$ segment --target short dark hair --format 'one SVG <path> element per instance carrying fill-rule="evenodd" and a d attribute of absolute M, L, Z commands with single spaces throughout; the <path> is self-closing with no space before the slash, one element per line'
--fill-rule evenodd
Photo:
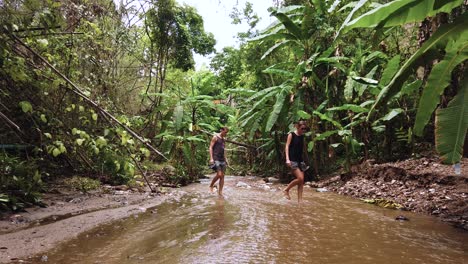
<path fill-rule="evenodd" d="M 224 127 L 220 127 L 219 131 L 221 132 L 222 131 L 226 131 L 227 130 L 228 131 L 229 130 L 227 126 L 222 126 Z"/>
<path fill-rule="evenodd" d="M 307 124 L 306 120 L 305 120 L 302 119 L 297 121 L 293 124 L 302 125 L 307 125 Z"/>

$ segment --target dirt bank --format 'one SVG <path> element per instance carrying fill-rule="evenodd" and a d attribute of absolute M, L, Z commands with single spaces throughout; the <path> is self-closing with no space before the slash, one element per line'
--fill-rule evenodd
<path fill-rule="evenodd" d="M 169 189 L 163 189 L 165 193 L 155 194 L 148 192 L 141 192 L 133 190 L 122 190 L 123 188 L 107 187 L 89 194 L 84 194 L 69 190 L 56 190 L 52 193 L 45 194 L 42 200 L 49 206 L 45 208 L 38 207 L 28 208 L 23 212 L 1 215 L 0 226 L 0 263 L 17 262 L 23 262 L 28 263 L 28 257 L 50 250 L 60 243 L 71 239 L 83 232 L 88 231 L 100 225 L 139 214 L 163 202 L 172 195 Z"/>
<path fill-rule="evenodd" d="M 350 173 L 331 176 L 317 183 L 311 183 L 317 187 L 325 187 L 340 194 L 347 195 L 358 198 L 371 199 L 383 199 L 395 202 L 403 206 L 403 210 L 411 211 L 435 216 L 458 227 L 468 230 L 468 159 L 463 159 L 461 163 L 461 175 L 455 175 L 453 167 L 448 165 L 443 165 L 437 157 L 426 157 L 419 159 L 410 159 L 393 163 L 375 164 L 371 161 L 353 167 Z"/>

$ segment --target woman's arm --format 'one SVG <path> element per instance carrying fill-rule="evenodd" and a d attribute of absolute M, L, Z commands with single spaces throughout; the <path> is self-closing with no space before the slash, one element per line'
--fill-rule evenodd
<path fill-rule="evenodd" d="M 293 134 L 289 133 L 286 141 L 285 148 L 286 163 L 289 167 L 291 163 L 289 157 L 289 147 L 292 139 L 292 135 Z"/>

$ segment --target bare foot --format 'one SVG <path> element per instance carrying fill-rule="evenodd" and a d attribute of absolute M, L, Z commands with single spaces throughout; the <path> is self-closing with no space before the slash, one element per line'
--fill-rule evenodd
<path fill-rule="evenodd" d="M 290 200 L 291 198 L 289 194 L 289 191 L 283 190 L 283 193 L 286 199 Z"/>
<path fill-rule="evenodd" d="M 215 190 L 216 186 L 210 186 L 210 193 L 214 193 L 214 188 Z"/>

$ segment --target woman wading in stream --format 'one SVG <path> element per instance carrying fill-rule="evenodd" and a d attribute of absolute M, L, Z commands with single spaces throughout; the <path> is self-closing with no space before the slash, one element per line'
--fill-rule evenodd
<path fill-rule="evenodd" d="M 283 190 L 285 196 L 289 201 L 291 198 L 289 194 L 290 189 L 297 185 L 298 187 L 298 202 L 302 202 L 303 191 L 304 181 L 304 173 L 308 168 L 303 160 L 304 134 L 308 129 L 305 121 L 301 120 L 295 124 L 296 130 L 293 132 L 289 133 L 287 139 L 285 147 L 286 165 L 291 168 L 292 172 L 296 179 L 290 182 L 288 186 Z"/>
<path fill-rule="evenodd" d="M 225 137 L 229 130 L 227 127 L 222 127 L 219 133 L 215 134 L 211 140 L 209 148 L 210 160 L 210 164 L 212 169 L 216 171 L 216 175 L 213 179 L 210 185 L 210 191 L 214 193 L 215 184 L 218 179 L 219 183 L 218 192 L 219 196 L 222 196 L 222 194 L 224 183 L 224 174 L 227 164 L 228 164 L 225 153 Z"/>

